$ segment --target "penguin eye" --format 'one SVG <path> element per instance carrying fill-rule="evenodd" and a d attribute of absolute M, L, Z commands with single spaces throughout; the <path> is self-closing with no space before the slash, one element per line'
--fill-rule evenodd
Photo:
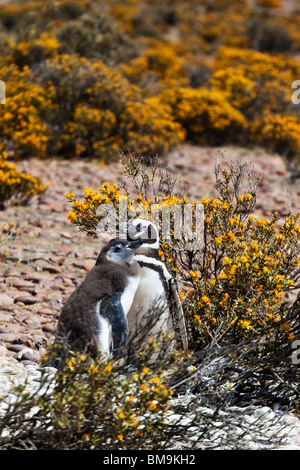
<path fill-rule="evenodd" d="M 115 252 L 119 252 L 121 249 L 121 247 L 120 246 L 116 246 L 114 250 Z"/>

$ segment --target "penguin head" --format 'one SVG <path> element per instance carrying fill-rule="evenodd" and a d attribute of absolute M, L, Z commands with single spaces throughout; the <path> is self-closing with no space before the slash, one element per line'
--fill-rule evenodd
<path fill-rule="evenodd" d="M 127 240 L 131 241 L 140 239 L 143 240 L 143 244 L 146 246 L 150 246 L 153 248 L 159 248 L 159 236 L 158 231 L 154 224 L 148 220 L 140 218 L 130 219 L 127 223 L 121 223 L 119 229 L 121 234 L 124 234 L 127 238 Z"/>
<path fill-rule="evenodd" d="M 143 241 L 140 239 L 131 241 L 122 239 L 112 239 L 103 247 L 97 260 L 96 265 L 101 263 L 101 262 L 106 260 L 120 263 L 124 263 L 129 264 L 132 262 L 134 253 L 137 248 L 142 245 Z"/>

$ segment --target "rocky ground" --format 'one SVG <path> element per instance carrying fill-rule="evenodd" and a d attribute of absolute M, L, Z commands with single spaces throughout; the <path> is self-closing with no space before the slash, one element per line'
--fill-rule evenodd
<path fill-rule="evenodd" d="M 0 393 L 7 394 L 11 378 L 18 380 L 27 375 L 33 382 L 38 380 L 37 361 L 45 354 L 47 347 L 53 340 L 60 311 L 65 301 L 93 265 L 105 238 L 91 238 L 80 232 L 69 223 L 66 216 L 71 207 L 65 196 L 66 192 L 73 191 L 81 198 L 85 187 L 97 188 L 104 181 L 122 183 L 124 179 L 121 164 L 117 162 L 108 166 L 100 166 L 98 162 L 78 161 L 60 161 L 55 159 L 48 161 L 34 160 L 19 162 L 18 167 L 42 178 L 43 182 L 49 185 L 47 192 L 24 207 L 11 206 L 0 212 L 0 224 L 11 221 L 21 224 L 20 233 L 16 239 L 10 239 L 0 250 L 8 256 L 0 262 Z M 270 156 L 260 149 L 248 150 L 237 148 L 227 148 L 223 156 L 218 149 L 205 149 L 185 145 L 169 155 L 166 160 L 167 169 L 179 178 L 185 185 L 187 195 L 193 200 L 215 194 L 213 173 L 215 161 L 224 164 L 224 155 L 227 160 L 247 160 L 253 164 L 255 174 L 263 176 L 258 192 L 256 215 L 269 217 L 275 209 L 283 216 L 287 213 L 289 207 L 299 211 L 300 191 L 299 179 L 292 183 L 284 163 L 281 158 L 275 155 Z M 288 416 L 294 435 L 286 444 L 289 448 L 300 448 L 300 427 L 298 417 Z"/>

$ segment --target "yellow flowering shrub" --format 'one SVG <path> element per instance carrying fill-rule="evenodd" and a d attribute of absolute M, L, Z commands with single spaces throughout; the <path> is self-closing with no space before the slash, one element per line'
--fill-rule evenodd
<path fill-rule="evenodd" d="M 167 239 L 161 238 L 160 256 L 177 279 L 184 286 L 181 297 L 185 308 L 187 320 L 191 327 L 192 334 L 191 343 L 193 348 L 206 348 L 215 340 L 218 344 L 250 338 L 255 342 L 264 337 L 266 350 L 278 347 L 287 347 L 294 340 L 297 329 L 296 315 L 300 313 L 300 305 L 298 301 L 292 302 L 286 295 L 299 287 L 297 276 L 300 264 L 300 214 L 290 214 L 282 221 L 276 212 L 269 220 L 251 216 L 256 200 L 256 187 L 258 183 L 251 180 L 247 164 L 230 164 L 222 173 L 216 172 L 216 180 L 219 197 L 202 198 L 203 214 L 203 248 L 185 248 L 187 239 L 185 235 L 180 240 L 176 235 L 176 231 L 173 227 L 175 207 L 190 204 L 189 210 L 192 214 L 200 203 L 166 193 L 159 193 L 155 199 L 150 198 L 145 188 L 150 188 L 153 180 L 150 170 L 145 170 L 137 158 L 129 158 L 123 166 L 124 171 L 136 184 L 136 188 L 142 187 L 144 191 L 136 198 L 121 194 L 120 188 L 105 182 L 99 190 L 85 189 L 84 201 L 77 201 L 73 192 L 66 195 L 73 207 L 67 217 L 71 222 L 90 234 L 96 233 L 96 228 L 101 219 L 99 208 L 104 204 L 108 204 L 115 208 L 117 217 L 121 199 L 125 197 L 128 217 L 143 216 L 149 217 L 155 202 L 161 211 L 165 205 L 170 209 L 170 223 L 171 231 Z M 249 176 L 249 190 L 245 194 L 240 188 L 245 177 Z M 142 176 L 143 185 L 137 184 L 138 176 Z M 129 212 L 133 206 L 134 212 Z M 137 204 L 140 212 L 136 211 Z"/>
<path fill-rule="evenodd" d="M 120 150 L 126 151 L 128 147 L 133 148 L 145 156 L 152 156 L 156 154 L 164 154 L 171 149 L 184 141 L 185 137 L 185 132 L 180 123 L 175 120 L 170 112 L 170 108 L 155 97 L 145 98 L 144 102 L 131 99 L 127 104 L 127 108 L 124 112 L 124 121 L 120 123 L 120 132 L 124 141 L 123 145 L 119 146 Z"/>
<path fill-rule="evenodd" d="M 215 145 L 238 143 L 244 146 L 258 144 L 270 148 L 272 117 L 282 119 L 280 137 L 273 149 L 285 155 L 294 156 L 298 154 L 298 145 L 292 127 L 296 128 L 299 120 L 298 109 L 291 101 L 291 83 L 300 76 L 299 61 L 295 55 L 300 47 L 300 16 L 297 10 L 278 15 L 283 7 L 275 0 L 250 4 L 244 0 L 210 1 L 201 9 L 195 0 L 167 2 L 164 6 L 161 2 L 104 0 L 103 7 L 83 0 L 61 1 L 56 4 L 36 0 L 25 4 L 1 6 L 0 23 L 3 33 L 3 52 L 0 62 L 0 79 L 6 81 L 8 98 L 4 109 L 5 115 L 0 128 L 7 147 L 12 141 L 18 155 L 59 155 L 70 157 L 96 156 L 104 161 L 113 158 L 117 151 L 134 148 L 136 152 L 150 155 L 163 153 L 185 140 L 196 144 Z M 295 126 L 291 124 L 290 116 L 296 117 Z M 274 134 L 278 134 L 278 124 Z"/>
<path fill-rule="evenodd" d="M 189 87 L 182 87 L 184 88 L 166 90 L 160 97 L 162 103 L 166 103 L 171 109 L 172 115 L 175 121 L 180 123 L 182 127 L 186 132 L 187 139 L 191 140 L 196 143 L 216 145 L 230 141 L 234 141 L 242 130 L 246 127 L 246 120 L 240 111 L 234 108 L 227 99 L 227 95 L 216 88 L 209 90 L 205 88 L 194 89 Z"/>
<path fill-rule="evenodd" d="M 253 120 L 258 116 L 264 117 L 272 113 L 279 113 L 287 111 L 291 105 L 291 85 L 295 76 L 300 70 L 300 65 L 291 58 L 280 55 L 275 56 L 270 54 L 254 51 L 250 49 L 239 49 L 222 46 L 215 55 L 214 68 L 210 82 L 211 86 L 215 87 L 227 93 L 229 101 L 236 108 L 241 110 L 245 115 L 249 121 Z"/>
<path fill-rule="evenodd" d="M 165 379 L 161 371 L 154 372 L 145 366 L 122 375 L 122 370 L 118 364 L 101 358 L 96 361 L 85 355 L 71 355 L 63 370 L 58 373 L 54 389 L 50 396 L 41 399 L 41 413 L 50 413 L 51 418 L 52 430 L 43 429 L 47 437 L 43 442 L 35 435 L 36 442 L 43 448 L 57 448 L 57 436 L 61 436 L 59 449 L 123 449 L 150 448 L 158 448 L 162 443 L 165 428 L 164 419 L 165 414 L 168 409 L 172 391 L 165 383 Z"/>
<path fill-rule="evenodd" d="M 121 68 L 127 78 L 133 83 L 139 84 L 142 88 L 146 87 L 153 91 L 156 87 L 159 90 L 171 87 L 188 85 L 188 80 L 184 68 L 185 61 L 181 56 L 177 46 L 173 44 L 164 44 L 160 41 L 154 41 L 149 48 L 145 50 L 143 56 L 135 58 L 128 64 L 125 65 Z"/>
<path fill-rule="evenodd" d="M 27 67 L 25 66 L 32 67 L 36 62 L 41 62 L 46 59 L 54 56 L 58 53 L 59 45 L 55 37 L 51 36 L 44 32 L 41 36 L 31 41 L 22 41 L 12 44 L 9 59 L 14 63 L 20 68 Z"/>
<path fill-rule="evenodd" d="M 269 147 L 273 151 L 277 152 L 291 158 L 298 157 L 299 159 L 300 151 L 300 121 L 294 116 L 273 115 L 265 118 L 262 124 L 260 135 L 257 140 L 261 140 L 264 145 Z"/>
<path fill-rule="evenodd" d="M 43 379 L 37 394 L 28 392 L 21 384 L 14 390 L 17 400 L 17 404 L 12 411 L 9 407 L 5 416 L 5 424 L 12 430 L 7 438 L 1 436 L 1 444 L 9 448 L 13 446 L 17 435 L 20 446 L 26 441 L 29 433 L 32 448 L 43 450 L 49 449 L 66 450 L 95 450 L 162 449 L 169 443 L 170 428 L 165 421 L 173 392 L 170 386 L 170 381 L 184 362 L 181 354 L 168 351 L 162 346 L 164 359 L 154 364 L 149 364 L 146 353 L 153 349 L 154 340 L 150 338 L 148 344 L 140 348 L 129 365 L 127 361 L 113 361 L 102 356 L 93 360 L 89 355 L 70 353 L 64 362 L 64 367 L 59 368 L 54 377 L 42 375 L 42 379 L 47 378 L 47 388 Z M 42 361 L 42 365 L 46 365 L 59 354 L 59 346 L 50 348 Z M 33 411 L 34 419 L 28 419 L 28 414 L 24 414 L 24 409 Z M 11 425 L 17 419 L 17 426 Z M 36 418 L 40 426 L 36 427 Z M 166 339 L 166 347 L 170 344 Z M 164 369 L 163 364 L 170 367 Z"/>
<path fill-rule="evenodd" d="M 203 264 L 196 262 L 193 268 L 197 273 L 197 277 L 190 272 L 190 283 L 194 285 L 194 290 L 188 297 L 200 336 L 205 345 L 215 334 L 220 342 L 230 338 L 235 341 L 248 336 L 254 339 L 265 335 L 267 342 L 289 343 L 295 339 L 295 323 L 284 294 L 295 288 L 294 279 L 295 273 L 300 264 L 299 248 L 300 236 L 299 214 L 294 215 L 290 214 L 283 222 L 279 223 L 277 213 L 271 219 L 255 218 L 250 215 L 246 221 L 239 215 L 235 215 L 235 206 L 232 202 L 212 197 L 204 203 L 206 235 L 210 242 L 206 244 L 206 257 Z M 246 208 L 254 196 L 249 193 L 241 196 L 236 206 Z M 295 256 L 291 260 L 289 250 L 293 250 Z M 279 341 L 278 330 L 284 325 Z"/>
<path fill-rule="evenodd" d="M 254 51 L 249 49 L 237 49 L 223 46 L 216 53 L 213 72 L 209 82 L 211 86 L 220 90 L 226 95 L 227 100 L 235 109 L 240 111 L 245 119 L 247 132 L 242 136 L 242 141 L 250 142 L 268 147 L 284 155 L 294 157 L 299 151 L 299 140 L 297 136 L 297 130 L 299 126 L 299 120 L 291 101 L 291 85 L 296 76 L 300 74 L 300 64 L 292 58 Z"/>
<path fill-rule="evenodd" d="M 97 232 L 97 225 L 107 216 L 106 211 L 103 215 L 100 210 L 103 205 L 111 205 L 115 212 L 116 216 L 120 216 L 119 211 L 121 205 L 129 218 L 140 216 L 144 216 L 148 218 L 151 214 L 151 209 L 153 205 L 159 213 L 166 208 L 172 217 L 174 217 L 173 209 L 178 205 L 182 205 L 184 202 L 188 202 L 186 198 L 181 198 L 174 196 L 159 194 L 152 198 L 146 199 L 140 194 L 136 197 L 131 197 L 129 193 L 121 191 L 115 184 L 111 184 L 105 181 L 102 186 L 95 190 L 86 187 L 84 191 L 83 201 L 76 200 L 74 192 L 65 194 L 72 206 L 72 208 L 67 215 L 68 220 L 74 225 L 85 231 L 90 235 L 95 235 Z M 117 225 L 112 225 L 112 227 L 118 229 Z M 196 201 L 191 204 L 195 207 Z M 115 219 L 110 222 L 115 223 Z"/>
<path fill-rule="evenodd" d="M 33 83 L 33 76 L 31 70 L 26 66 L 21 71 L 13 64 L 0 67 L 0 74 L 1 78 L 6 84 L 6 103 L 3 107 L 2 119 L 0 121 L 0 130 L 2 138 L 0 149 L 5 150 L 13 148 L 16 155 L 23 156 L 33 155 L 40 156 L 44 156 L 46 151 L 47 135 L 47 130 L 46 125 L 41 116 L 45 109 L 51 108 L 51 104 L 48 99 L 45 90 L 41 87 Z"/>
<path fill-rule="evenodd" d="M 40 194 L 45 191 L 45 187 L 39 179 L 17 169 L 16 165 L 8 162 L 7 159 L 7 154 L 4 152 L 0 154 L 0 206 L 6 201 L 9 200 L 19 204 L 25 204 L 35 195 Z"/>
<path fill-rule="evenodd" d="M 113 157 L 118 149 L 122 150 L 133 146 L 137 151 L 153 154 L 157 152 L 164 152 L 182 140 L 183 136 L 180 125 L 172 120 L 167 108 L 162 105 L 158 106 L 150 99 L 144 99 L 139 89 L 131 84 L 120 74 L 100 61 L 91 62 L 86 58 L 63 54 L 46 61 L 41 77 L 45 89 L 53 104 L 51 112 L 48 117 L 52 131 L 48 140 L 48 152 L 68 156 L 78 156 L 95 155 L 106 160 Z"/>

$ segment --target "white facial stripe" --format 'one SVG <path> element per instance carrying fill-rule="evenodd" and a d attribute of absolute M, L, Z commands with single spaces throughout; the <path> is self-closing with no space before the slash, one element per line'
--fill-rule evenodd
<path fill-rule="evenodd" d="M 167 281 L 172 278 L 171 274 L 169 272 L 166 267 L 164 263 L 154 258 L 149 257 L 145 255 L 137 254 L 135 256 L 135 260 L 139 262 L 140 261 L 146 263 L 152 264 L 160 267 L 163 271 L 163 273 Z"/>

